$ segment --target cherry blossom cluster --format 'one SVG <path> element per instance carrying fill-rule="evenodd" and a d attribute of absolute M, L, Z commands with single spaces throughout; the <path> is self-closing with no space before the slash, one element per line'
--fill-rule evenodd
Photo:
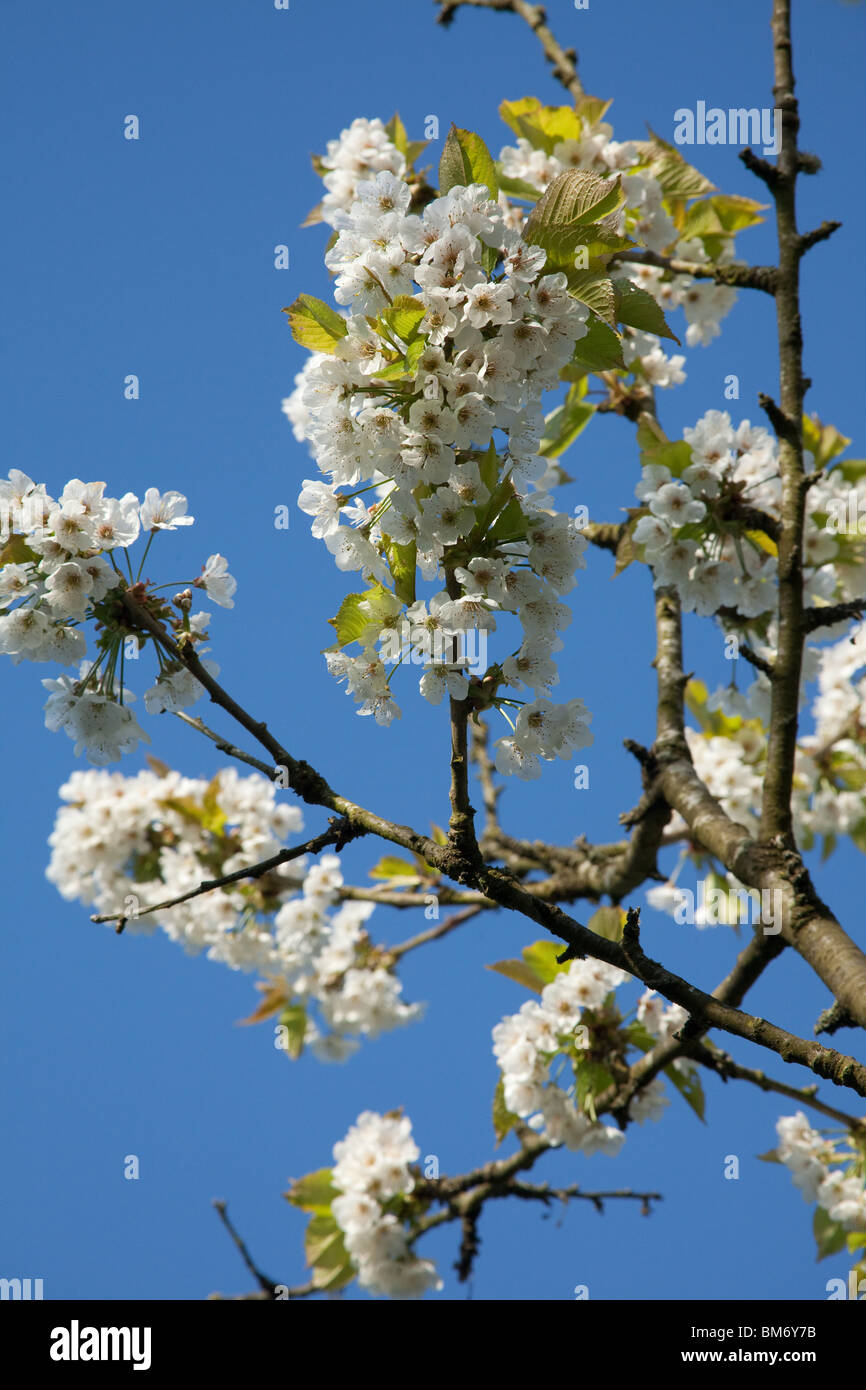
<path fill-rule="evenodd" d="M 775 609 L 777 564 L 774 545 L 761 533 L 754 517 L 756 511 L 778 523 L 782 488 L 775 440 L 767 430 L 746 420 L 734 428 L 729 413 L 711 410 L 692 428 L 683 430 L 692 461 L 676 477 L 665 464 L 646 464 L 635 492 L 648 513 L 639 519 L 633 534 L 660 585 L 675 588 L 685 611 L 707 616 L 725 607 L 735 609 L 742 619 L 755 619 Z M 838 579 L 833 564 L 839 552 L 839 542 L 823 525 L 828 499 L 841 494 L 838 482 L 832 473 L 810 491 L 804 538 L 805 592 L 807 599 L 825 603 L 836 593 Z"/>
<path fill-rule="evenodd" d="M 199 576 L 173 600 L 175 614 L 134 576 L 127 552 L 143 532 L 149 534 L 148 547 L 156 533 L 194 524 L 182 494 L 148 489 L 142 502 L 131 492 L 118 499 L 104 496 L 105 482 L 69 481 L 57 500 L 20 470 L 14 469 L 0 483 L 0 652 L 10 656 L 15 665 L 23 661 L 79 666 L 77 675 L 42 681 L 50 695 L 45 707 L 47 728 L 64 730 L 74 741 L 76 755 L 84 751 L 91 763 L 102 767 L 149 740 L 129 706 L 136 699 L 124 681 L 124 657 L 131 630 L 120 596 L 128 590 L 194 644 L 206 639 L 208 613 L 191 614 L 192 588 L 203 589 L 215 603 L 232 608 L 236 583 L 223 556 L 211 555 Z M 144 694 L 145 708 L 151 713 L 188 706 L 203 692 L 200 684 L 181 666 L 168 662 L 160 651 L 158 681 Z M 84 624 L 95 622 L 97 657 L 88 660 Z M 126 573 L 119 567 L 118 556 L 126 563 Z M 219 669 L 205 661 L 206 669 Z"/>
<path fill-rule="evenodd" d="M 546 253 L 507 228 L 499 208 L 483 186 L 455 187 L 413 215 L 408 185 L 387 171 L 359 184 L 350 210 L 333 214 L 339 235 L 325 260 L 336 277 L 334 298 L 350 312 L 331 353 L 314 353 L 284 407 L 298 438 L 306 440 L 326 481 L 306 480 L 299 500 L 342 571 L 360 571 L 372 588 L 357 597 L 359 657 L 338 648 L 328 654 L 328 666 L 366 713 L 385 725 L 400 713 L 390 687 L 394 629 L 407 622 L 412 632 L 443 639 L 453 659 L 430 663 L 420 685 L 426 699 L 467 698 L 468 638 L 497 630 L 497 614 L 516 614 L 524 633 L 517 649 L 490 674 L 498 686 L 525 688 L 536 698 L 521 707 L 512 735 L 497 746 L 499 770 L 537 777 L 540 763 L 590 743 L 587 712 L 580 701 L 552 706 L 548 689 L 559 679 L 552 659 L 571 614 L 557 597 L 571 590 L 587 543 L 572 519 L 552 513 L 549 495 L 536 486 L 549 469 L 539 451 L 544 425 L 540 396 L 559 384 L 559 374 L 586 328 L 587 310 L 568 293 L 565 274 L 542 275 Z M 397 547 L 428 582 L 447 576 L 446 589 L 406 604 L 390 590 Z M 491 446 L 494 429 L 507 437 L 503 449 Z M 373 489 L 378 499 L 369 507 L 360 498 Z M 493 694 L 498 707 L 518 702 Z"/>
<path fill-rule="evenodd" d="M 243 778 L 229 767 L 209 783 L 170 771 L 143 771 L 132 777 L 102 770 L 74 772 L 59 793 L 63 801 L 50 840 L 52 853 L 47 875 L 64 898 L 80 900 L 102 914 L 124 914 L 128 932 L 152 932 L 159 927 L 190 954 L 206 953 L 208 958 L 238 970 L 255 971 L 283 989 L 286 1001 L 318 1009 L 318 1024 L 308 1011 L 303 1039 L 320 1059 L 341 1061 L 360 1046 L 351 1035 L 371 1037 L 420 1018 L 421 1006 L 402 1001 L 400 980 L 377 961 L 364 925 L 373 911 L 373 903 L 339 900 L 343 882 L 338 855 L 326 855 L 307 867 L 304 859 L 289 861 L 262 878 L 231 883 L 154 913 L 148 907 L 196 889 L 204 879 L 230 874 L 274 856 L 304 824 L 300 809 L 277 802 L 273 783 L 257 773 Z"/>
<path fill-rule="evenodd" d="M 839 624 L 845 635 L 823 647 L 805 646 L 801 687 L 801 705 L 807 705 L 807 687 L 817 688 L 810 706 L 813 729 L 800 735 L 796 753 L 792 807 L 796 837 L 806 850 L 821 835 L 829 852 L 838 836 L 853 836 L 858 847 L 866 850 L 866 750 L 861 733 L 866 726 L 866 622 Z M 769 678 L 761 671 L 746 691 L 722 687 L 705 701 L 710 715 L 721 711 L 727 723 L 724 733 L 686 728 L 686 737 L 697 774 L 731 818 L 757 835 L 759 827 L 766 763 L 770 692 Z M 649 905 L 674 915 L 681 899 L 676 883 L 685 855 L 667 883 L 653 886 L 645 893 Z M 668 827 L 674 835 L 686 832 L 685 822 L 676 814 Z M 775 625 L 770 624 L 765 654 L 772 660 Z M 744 888 L 730 873 L 726 879 L 734 892 Z M 694 925 L 706 925 L 697 913 Z"/>
<path fill-rule="evenodd" d="M 365 1110 L 343 1140 L 335 1144 L 332 1182 L 342 1193 L 331 1202 L 332 1215 L 344 1233 L 346 1249 L 358 1269 L 358 1283 L 369 1291 L 397 1299 L 414 1299 L 444 1286 L 432 1263 L 412 1255 L 406 1226 L 394 1210 L 415 1186 L 410 1166 L 420 1157 L 408 1117 L 392 1113 L 384 1116 Z"/>
<path fill-rule="evenodd" d="M 600 121 L 579 138 L 556 142 L 551 153 L 533 147 L 527 139 L 519 137 L 515 146 L 504 146 L 499 156 L 503 174 L 543 192 L 558 175 L 568 169 L 583 169 L 602 176 L 621 172 L 625 204 L 615 218 L 614 228 L 654 252 L 697 264 L 708 264 L 710 259 L 699 236 L 681 237 L 664 204 L 664 192 L 658 180 L 646 167 L 646 158 L 637 142 L 616 142 L 610 124 Z M 686 336 L 687 346 L 707 345 L 720 334 L 720 322 L 731 310 L 736 300 L 736 290 L 685 274 L 673 274 L 659 267 L 623 262 L 620 271 L 636 284 L 651 293 L 664 309 L 683 308 L 688 325 Z M 624 334 L 624 356 L 627 366 L 637 365 L 652 385 L 667 388 L 685 381 L 684 356 L 667 357 L 657 336 L 631 329 Z M 721 265 L 733 259 L 733 248 L 728 241 L 719 252 L 716 263 Z"/>
<path fill-rule="evenodd" d="M 864 1155 L 852 1145 L 850 1136 L 836 1139 L 824 1138 L 821 1133 L 811 1128 L 803 1111 L 791 1116 L 781 1117 L 777 1123 L 779 1143 L 776 1153 L 779 1160 L 789 1168 L 795 1185 L 809 1204 L 815 1202 L 846 1232 L 866 1232 L 866 1187 L 864 1183 Z"/>
<path fill-rule="evenodd" d="M 810 707 L 814 728 L 800 737 L 796 757 L 792 806 L 798 835 L 807 845 L 813 836 L 851 835 L 866 819 L 866 754 L 861 733 L 866 724 L 866 623 L 845 624 L 841 639 L 822 648 L 805 647 L 800 704 L 806 704 L 806 688 L 811 682 L 818 688 Z M 698 773 L 733 817 L 753 830 L 757 828 L 766 756 L 766 726 L 769 715 L 769 679 L 761 671 L 746 692 L 719 691 L 708 702 L 709 707 L 723 708 L 736 725 L 727 736 L 703 736 L 689 729 L 686 733 Z"/>
<path fill-rule="evenodd" d="M 389 172 L 400 178 L 407 172 L 406 159 L 393 143 L 380 119 L 355 118 L 349 127 L 341 132 L 339 138 L 328 142 L 325 154 L 321 160 L 323 182 L 327 191 L 320 207 L 322 220 L 335 227 L 339 214 L 350 209 L 354 201 L 359 183 L 368 180 L 380 172 Z"/>
<path fill-rule="evenodd" d="M 552 1144 L 588 1154 L 598 1152 L 615 1155 L 624 1143 L 624 1130 L 596 1122 L 576 1102 L 574 1085 L 564 1090 L 550 1072 L 567 1058 L 580 1062 L 579 1053 L 591 1050 L 594 1027 L 619 1022 L 619 1015 L 614 1019 L 608 1006 L 608 994 L 632 977 L 598 960 L 575 961 L 544 987 L 539 1000 L 528 1000 L 515 1015 L 505 1017 L 493 1030 L 494 1050 L 502 1075 L 505 1109 L 524 1120 Z M 686 1014 L 673 1006 L 666 1011 L 654 995 L 645 994 L 639 1003 L 638 1020 L 653 1037 L 667 1037 L 685 1021 Z M 656 1079 L 636 1094 L 629 1112 L 639 1122 L 660 1117 L 667 1103 L 662 1080 Z"/>

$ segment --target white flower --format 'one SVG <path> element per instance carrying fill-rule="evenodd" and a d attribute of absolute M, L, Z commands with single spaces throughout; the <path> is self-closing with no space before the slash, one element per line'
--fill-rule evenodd
<path fill-rule="evenodd" d="M 117 547 L 128 547 L 136 541 L 140 532 L 139 499 L 131 492 L 118 499 L 103 499 L 95 519 L 94 534 L 96 544 L 104 551 L 109 551 Z"/>
<path fill-rule="evenodd" d="M 211 599 L 222 607 L 230 608 L 234 606 L 233 596 L 237 587 L 237 582 L 228 572 L 228 560 L 219 554 L 210 555 L 202 571 L 201 577 L 194 582 L 197 587 L 203 587 Z"/>
<path fill-rule="evenodd" d="M 678 482 L 673 481 L 662 486 L 652 497 L 649 502 L 650 509 L 653 515 L 674 527 L 682 526 L 702 520 L 706 513 L 705 503 L 693 498 L 688 487 Z"/>
<path fill-rule="evenodd" d="M 635 543 L 645 548 L 648 558 L 652 558 L 667 546 L 671 540 L 671 532 L 667 522 L 654 515 L 641 517 L 638 521 L 633 533 L 633 538 Z"/>
<path fill-rule="evenodd" d="M 155 685 L 145 692 L 144 698 L 145 708 L 149 714 L 159 714 L 165 712 L 172 712 L 192 706 L 205 692 L 204 687 L 184 666 L 173 672 L 160 674 Z M 220 667 L 212 661 L 206 660 L 201 663 L 214 678 L 219 674 Z"/>
<path fill-rule="evenodd" d="M 122 754 L 133 751 L 140 742 L 150 742 L 149 736 L 141 728 L 131 710 L 102 695 L 88 693 L 76 694 L 77 685 L 67 676 L 43 681 L 45 688 L 52 692 L 45 706 L 45 724 L 51 731 L 63 728 L 75 743 L 74 753 L 78 756 L 83 750 L 91 764 L 101 766 L 119 760 Z"/>
<path fill-rule="evenodd" d="M 476 328 L 482 328 L 489 324 L 504 324 L 510 322 L 512 315 L 512 301 L 514 297 L 514 287 L 507 280 L 499 283 L 485 282 L 471 286 L 468 290 L 464 306 L 464 318 Z"/>
<path fill-rule="evenodd" d="M 155 488 L 148 488 L 139 509 L 141 525 L 144 530 L 174 530 L 181 526 L 193 525 L 194 517 L 186 515 L 187 499 L 175 490 L 162 494 Z"/>

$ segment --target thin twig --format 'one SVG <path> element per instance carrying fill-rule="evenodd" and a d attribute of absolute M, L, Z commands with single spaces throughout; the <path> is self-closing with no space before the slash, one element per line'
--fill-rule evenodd
<path fill-rule="evenodd" d="M 688 261 L 647 250 L 635 252 L 626 250 L 614 254 L 611 258 L 609 264 L 623 263 L 648 265 L 697 279 L 708 280 L 720 285 L 739 288 L 756 289 L 771 295 L 775 295 L 777 271 L 773 266 L 753 266 L 743 263 L 733 263 L 726 265 L 718 265 Z"/>
<path fill-rule="evenodd" d="M 278 1286 L 263 1273 L 254 1262 L 245 1243 L 229 1219 L 227 1212 L 227 1205 L 225 1201 L 214 1200 L 213 1205 L 240 1254 L 248 1270 L 255 1279 L 261 1288 L 271 1299 L 275 1298 Z"/>
<path fill-rule="evenodd" d="M 546 24 L 546 13 L 542 5 L 533 5 L 523 0 L 437 0 L 441 10 L 436 22 L 446 26 L 452 22 L 458 10 L 463 6 L 510 12 L 522 18 L 530 27 L 540 42 L 546 59 L 552 65 L 553 75 L 577 102 L 584 96 L 583 88 L 577 74 L 575 49 L 562 47 Z"/>
<path fill-rule="evenodd" d="M 452 915 L 444 920 L 436 926 L 415 936 L 402 943 L 385 949 L 384 954 L 389 962 L 394 962 L 410 951 L 447 935 L 456 928 L 478 915 L 483 909 L 483 905 L 474 905 Z"/>
<path fill-rule="evenodd" d="M 793 1087 L 769 1077 L 761 1070 L 742 1066 L 720 1048 L 702 1043 L 692 1043 L 684 1046 L 684 1054 L 718 1074 L 722 1080 L 736 1079 L 747 1081 L 764 1091 L 776 1093 L 791 1099 L 843 1124 L 853 1132 L 866 1134 L 866 1119 L 858 1118 L 825 1103 L 817 1098 L 815 1086 L 800 1088 Z"/>
<path fill-rule="evenodd" d="M 182 711 L 172 711 L 176 717 L 205 736 L 213 742 L 219 751 L 232 758 L 253 767 L 273 781 L 278 778 L 280 770 L 273 766 L 245 752 L 225 739 L 216 732 L 208 727 L 201 718 L 188 715 Z"/>
<path fill-rule="evenodd" d="M 360 832 L 354 832 L 346 821 L 332 824 L 329 830 L 298 846 L 284 849 L 268 859 L 214 879 L 204 880 L 194 888 L 184 893 L 136 911 L 136 919 L 174 907 L 209 892 L 243 880 L 261 878 L 275 868 L 309 853 L 316 854 L 329 845 L 340 847 Z M 118 922 L 117 931 L 121 932 L 129 917 L 123 914 L 108 914 L 92 915 L 90 920 L 96 923 Z"/>

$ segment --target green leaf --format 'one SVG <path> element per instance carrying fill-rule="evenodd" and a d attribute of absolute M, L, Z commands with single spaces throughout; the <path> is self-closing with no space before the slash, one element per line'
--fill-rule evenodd
<path fill-rule="evenodd" d="M 386 536 L 386 555 L 389 567 L 394 583 L 394 590 L 398 599 L 407 604 L 414 604 L 416 595 L 415 586 L 416 580 L 417 544 L 414 540 L 405 545 L 399 545 Z"/>
<path fill-rule="evenodd" d="M 323 220 L 322 212 L 323 210 L 323 202 L 319 201 L 307 214 L 300 224 L 300 228 L 306 228 L 320 224 Z"/>
<path fill-rule="evenodd" d="M 512 101 L 503 101 L 499 108 L 499 114 L 517 136 L 525 138 L 536 148 L 542 148 L 548 153 L 552 153 L 552 146 L 539 123 L 538 114 L 542 109 L 542 103 L 535 97 L 527 97 Z"/>
<path fill-rule="evenodd" d="M 561 943 L 556 943 L 546 940 L 540 940 L 524 948 L 522 954 L 525 961 L 545 984 L 550 983 L 558 975 L 569 970 L 571 962 L 567 961 L 560 964 L 555 957 L 564 949 Z"/>
<path fill-rule="evenodd" d="M 636 1020 L 627 1025 L 624 1031 L 630 1042 L 645 1052 L 650 1051 L 659 1040 L 648 1032 L 645 1026 Z"/>
<path fill-rule="evenodd" d="M 526 537 L 526 520 L 520 502 L 516 497 L 512 497 L 500 513 L 488 533 L 490 540 L 495 543 L 503 543 L 507 540 L 520 540 Z"/>
<path fill-rule="evenodd" d="M 725 232 L 732 234 L 753 225 L 762 223 L 765 219 L 759 214 L 769 206 L 739 195 L 720 195 L 711 198 L 710 202 Z"/>
<path fill-rule="evenodd" d="M 540 978 L 534 969 L 523 960 L 513 958 L 500 961 L 486 966 L 486 968 L 530 989 L 537 993 L 541 993 L 545 985 L 546 981 Z"/>
<path fill-rule="evenodd" d="M 640 245 L 628 236 L 619 234 L 611 225 L 611 217 L 602 222 L 592 224 L 578 228 L 579 234 L 574 241 L 574 268 L 595 269 L 604 269 L 613 254 L 632 249 Z M 578 258 L 584 247 L 586 255 L 585 261 L 578 266 Z"/>
<path fill-rule="evenodd" d="M 803 447 L 813 454 L 818 468 L 824 467 L 850 444 L 851 440 L 843 435 L 832 425 L 824 425 L 817 417 L 804 415 L 802 424 L 803 428 Z"/>
<path fill-rule="evenodd" d="M 369 871 L 369 877 L 379 880 L 387 880 L 410 877 L 417 882 L 419 878 L 417 865 L 394 855 L 386 855 Z"/>
<path fill-rule="evenodd" d="M 641 454 L 642 466 L 651 463 L 666 466 L 674 477 L 679 477 L 690 465 L 692 461 L 692 446 L 685 441 L 672 441 Z"/>
<path fill-rule="evenodd" d="M 408 154 L 408 136 L 404 124 L 396 111 L 394 115 L 385 127 L 385 133 L 391 141 L 404 157 Z"/>
<path fill-rule="evenodd" d="M 658 181 L 666 198 L 688 199 L 716 191 L 715 186 L 703 175 L 685 160 L 676 147 L 666 142 L 650 130 L 651 140 L 647 142 L 638 142 L 637 147 L 642 156 L 649 161 L 649 171 Z"/>
<path fill-rule="evenodd" d="M 407 365 L 406 359 L 401 356 L 394 361 L 389 362 L 387 366 L 377 371 L 373 380 L 380 381 L 400 380 L 410 374 L 410 369 Z"/>
<path fill-rule="evenodd" d="M 517 135 L 527 139 L 534 148 L 543 150 L 548 154 L 552 154 L 555 146 L 564 140 L 580 140 L 583 128 L 578 110 L 569 106 L 543 106 L 536 97 L 502 102 L 499 111 L 503 119 Z"/>
<path fill-rule="evenodd" d="M 866 474 L 866 460 L 854 459 L 849 459 L 842 462 L 838 467 L 837 471 L 850 483 L 855 483 Z"/>
<path fill-rule="evenodd" d="M 407 343 L 416 336 L 418 327 L 425 315 L 426 307 L 410 295 L 400 295 L 395 298 L 390 306 L 379 316 L 394 332 L 402 340 Z"/>
<path fill-rule="evenodd" d="M 485 453 L 476 455 L 481 480 L 488 490 L 492 494 L 497 486 L 499 465 L 498 453 L 492 439 Z"/>
<path fill-rule="evenodd" d="M 679 477 L 692 462 L 690 445 L 685 440 L 669 441 L 655 421 L 652 425 L 642 422 L 637 434 L 641 466 L 657 465 L 667 467 L 674 477 Z"/>
<path fill-rule="evenodd" d="M 619 278 L 613 281 L 616 298 L 616 306 L 615 311 L 617 320 L 631 327 L 679 342 L 680 341 L 667 325 L 662 309 L 652 294 L 636 286 L 629 279 Z"/>
<path fill-rule="evenodd" d="M 705 1099 L 699 1075 L 695 1068 L 684 1075 L 672 1065 L 665 1069 L 665 1074 L 670 1080 L 696 1114 L 700 1120 L 704 1122 Z"/>
<path fill-rule="evenodd" d="M 817 1250 L 816 1261 L 819 1261 L 846 1248 L 846 1233 L 844 1228 L 840 1223 L 832 1221 L 826 1210 L 820 1206 L 816 1206 L 813 1219 L 813 1230 Z"/>
<path fill-rule="evenodd" d="M 297 1003 L 286 1007 L 279 1015 L 278 1024 L 287 1029 L 287 1045 L 284 1049 L 290 1060 L 296 1060 L 302 1055 L 307 1026 L 307 1018 L 305 1006 Z"/>
<path fill-rule="evenodd" d="M 613 1083 L 614 1079 L 610 1070 L 603 1062 L 590 1058 L 578 1050 L 573 1063 L 576 1087 L 576 1097 L 578 1106 L 595 1118 L 594 1098 L 599 1095 Z"/>
<path fill-rule="evenodd" d="M 540 197 L 540 190 L 524 180 L 512 178 L 504 175 L 501 171 L 501 165 L 497 162 L 496 167 L 498 184 L 500 191 L 505 193 L 511 197 L 534 202 Z"/>
<path fill-rule="evenodd" d="M 856 848 L 866 854 L 866 819 L 859 821 L 849 833 L 849 837 Z"/>
<path fill-rule="evenodd" d="M 206 814 L 200 802 L 192 796 L 165 798 L 157 803 L 161 807 L 172 810 L 186 821 L 202 827 Z"/>
<path fill-rule="evenodd" d="M 284 1195 L 291 1204 L 313 1213 L 322 1214 L 329 1213 L 332 1200 L 340 1193 L 334 1186 L 332 1180 L 332 1169 L 323 1168 L 292 1182 L 290 1188 Z"/>
<path fill-rule="evenodd" d="M 586 923 L 587 927 L 599 935 L 611 941 L 617 942 L 621 940 L 623 926 L 627 915 L 624 910 L 615 906 L 602 906 L 595 911 Z"/>
<path fill-rule="evenodd" d="M 569 379 L 572 368 L 583 369 L 582 376 L 587 371 L 600 372 L 616 368 L 625 369 L 620 338 L 616 331 L 594 316 L 589 319 L 585 336 L 576 341 L 571 362 L 566 370 L 570 374 L 564 379 Z"/>
<path fill-rule="evenodd" d="M 598 98 L 588 95 L 583 95 L 577 103 L 576 112 L 586 126 L 590 129 L 600 122 L 612 104 L 612 100 Z"/>
<path fill-rule="evenodd" d="M 724 227 L 711 199 L 704 199 L 692 204 L 686 212 L 678 228 L 681 238 L 685 239 L 723 233 Z"/>
<path fill-rule="evenodd" d="M 511 101 L 505 99 L 499 106 L 499 113 L 502 119 L 518 137 L 523 133 L 519 121 L 528 114 L 536 112 L 541 106 L 539 99 L 534 97 L 527 97 Z"/>
<path fill-rule="evenodd" d="M 419 140 L 417 141 L 410 141 L 407 148 L 406 157 L 407 163 L 410 169 L 413 168 L 421 154 L 428 148 L 430 141 L 426 140 Z"/>
<path fill-rule="evenodd" d="M 557 458 L 569 447 L 582 431 L 594 413 L 594 407 L 581 399 L 580 384 L 574 384 L 566 395 L 565 401 L 545 418 L 545 427 L 538 453 L 547 458 Z"/>
<path fill-rule="evenodd" d="M 484 141 L 475 133 L 452 125 L 445 143 L 439 165 L 439 194 L 444 194 L 454 187 L 480 183 L 488 189 L 491 199 L 496 200 L 499 191 L 495 165 Z"/>
<path fill-rule="evenodd" d="M 618 577 L 631 563 L 638 559 L 638 551 L 633 539 L 633 533 L 637 522 L 637 518 L 622 532 L 615 555 L 615 566 L 612 578 Z"/>
<path fill-rule="evenodd" d="M 20 564 L 24 565 L 40 561 L 42 557 L 30 549 L 27 545 L 24 535 L 12 533 L 0 549 L 0 569 L 7 564 Z"/>
<path fill-rule="evenodd" d="M 489 246 L 482 243 L 480 257 L 481 263 L 484 270 L 488 277 L 491 277 L 500 259 L 500 252 L 494 247 Z"/>
<path fill-rule="evenodd" d="M 575 298 L 586 305 L 611 328 L 615 328 L 615 314 L 616 296 L 612 281 L 601 271 L 589 270 L 572 270 L 568 276 L 569 293 Z"/>
<path fill-rule="evenodd" d="M 221 835 L 228 819 L 227 815 L 220 806 L 218 800 L 220 785 L 219 775 L 216 775 L 209 783 L 202 797 L 202 810 L 201 823 L 204 829 L 215 835 Z"/>
<path fill-rule="evenodd" d="M 527 220 L 523 237 L 531 243 L 545 246 L 548 233 L 576 232 L 581 228 L 595 223 L 618 208 L 623 200 L 620 175 L 607 181 L 588 171 L 569 169 L 556 177 L 544 192 Z"/>
<path fill-rule="evenodd" d="M 329 1210 L 328 1214 L 314 1214 L 305 1231 L 305 1251 L 308 1265 L 312 1267 L 312 1281 L 318 1289 L 333 1291 L 348 1284 L 355 1276 L 356 1270 L 345 1248 L 343 1234 Z"/>
<path fill-rule="evenodd" d="M 352 593 L 345 596 L 335 618 L 328 620 L 329 625 L 334 627 L 337 637 L 337 645 L 341 648 L 361 640 L 363 635 L 371 625 L 370 615 L 359 606 L 368 598 L 368 593 Z"/>
<path fill-rule="evenodd" d="M 495 1090 L 493 1103 L 492 1118 L 497 1147 L 512 1129 L 520 1123 L 520 1119 L 506 1108 L 504 1096 L 504 1083 L 501 1076 Z"/>
<path fill-rule="evenodd" d="M 346 321 L 325 302 L 307 294 L 300 294 L 290 307 L 283 310 L 287 315 L 290 328 L 296 342 L 314 352 L 333 353 L 335 345 L 348 333 Z"/>
<path fill-rule="evenodd" d="M 782 1165 L 782 1160 L 780 1159 L 776 1150 L 772 1149 L 756 1156 L 758 1160 Z"/>

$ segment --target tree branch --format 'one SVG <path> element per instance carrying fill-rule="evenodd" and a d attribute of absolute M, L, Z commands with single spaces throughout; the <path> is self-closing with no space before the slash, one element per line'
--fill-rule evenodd
<path fill-rule="evenodd" d="M 552 65 L 553 75 L 570 94 L 577 104 L 585 93 L 577 74 L 575 49 L 563 49 L 546 24 L 546 10 L 540 5 L 533 5 L 523 0 L 435 0 L 441 9 L 436 21 L 446 27 L 452 22 L 458 10 L 463 6 L 510 12 L 522 18 L 536 35 L 542 47 L 546 59 Z"/>
<path fill-rule="evenodd" d="M 521 1146 L 515 1154 L 500 1160 L 494 1160 L 460 1177 L 416 1180 L 412 1195 L 444 1204 L 442 1210 L 422 1217 L 409 1240 L 410 1247 L 427 1231 L 454 1221 L 460 1221 L 462 1233 L 460 1252 L 457 1267 L 459 1280 L 465 1281 L 469 1276 L 479 1245 L 477 1223 L 485 1201 L 509 1197 L 538 1201 L 547 1206 L 553 1201 L 583 1200 L 591 1202 L 601 1212 L 605 1200 L 640 1200 L 643 1213 L 648 1214 L 652 1201 L 662 1201 L 661 1193 L 653 1192 L 636 1192 L 630 1189 L 584 1191 L 577 1185 L 564 1188 L 552 1188 L 547 1184 L 532 1184 L 519 1180 L 518 1174 L 532 1167 L 539 1158 L 551 1148 L 550 1142 L 538 1138 L 529 1129 L 521 1127 Z"/>
<path fill-rule="evenodd" d="M 782 111 L 782 139 L 774 176 L 769 184 L 775 204 L 779 259 L 776 299 L 780 378 L 779 408 L 762 398 L 777 433 L 782 490 L 778 564 L 778 640 L 772 685 L 768 744 L 761 814 L 761 838 L 793 846 L 792 791 L 798 727 L 798 705 L 804 640 L 803 545 L 806 489 L 803 484 L 802 414 L 805 391 L 802 363 L 803 344 L 799 289 L 802 242 L 796 223 L 796 191 L 799 117 L 792 64 L 790 0 L 773 0 L 772 23 L 774 58 L 774 106 Z"/>
<path fill-rule="evenodd" d="M 846 1126 L 853 1133 L 866 1135 L 866 1120 L 860 1119 L 826 1104 L 816 1097 L 817 1086 L 795 1088 L 769 1077 L 761 1070 L 742 1066 L 721 1049 L 698 1042 L 691 1042 L 683 1046 L 683 1054 L 713 1071 L 724 1081 L 735 1079 L 747 1081 L 765 1092 L 777 1093 L 804 1105 Z"/>
<path fill-rule="evenodd" d="M 753 266 L 743 263 L 719 265 L 688 261 L 647 250 L 637 252 L 625 250 L 614 254 L 610 259 L 609 264 L 625 263 L 650 265 L 677 274 L 687 275 L 695 279 L 710 280 L 717 284 L 738 288 L 757 289 L 772 296 L 776 293 L 777 270 L 771 266 Z"/>
<path fill-rule="evenodd" d="M 225 1201 L 214 1200 L 213 1205 L 241 1256 L 248 1270 L 255 1279 L 263 1293 L 270 1299 L 274 1299 L 276 1295 L 277 1285 L 266 1276 L 254 1263 L 246 1245 L 229 1219 L 227 1212 L 227 1205 Z"/>
<path fill-rule="evenodd" d="M 453 914 L 436 926 L 392 947 L 385 948 L 383 953 L 384 963 L 390 964 L 394 963 L 409 951 L 445 936 L 455 929 L 476 916 L 483 910 L 483 905 L 473 905 Z"/>
<path fill-rule="evenodd" d="M 292 758 L 273 736 L 234 701 L 204 668 L 188 642 L 181 647 L 144 608 L 127 593 L 125 600 L 132 618 L 146 629 L 205 686 L 212 698 L 254 736 L 288 772 L 289 784 L 306 800 L 338 812 L 351 826 L 407 848 L 465 887 L 478 889 L 499 905 L 523 914 L 565 942 L 570 958 L 593 956 L 630 972 L 702 1021 L 756 1042 L 791 1060 L 801 1061 L 818 1074 L 858 1090 L 866 1084 L 866 1069 L 849 1058 L 722 1005 L 652 961 L 646 963 L 644 975 L 619 944 L 607 941 L 525 887 L 509 874 L 481 862 L 471 863 L 458 851 L 389 821 L 335 793 L 315 769 Z M 837 997 L 859 1019 L 866 1019 L 866 959 L 822 907 L 797 856 L 792 856 L 782 881 L 794 906 L 782 930 L 796 935 L 798 945 Z M 768 855 L 766 847 L 754 845 L 747 831 L 730 820 L 696 775 L 685 747 L 658 747 L 660 786 L 669 805 L 679 810 L 704 843 L 744 882 L 760 886 L 756 856 Z M 772 868 L 778 877 L 779 851 L 763 859 L 765 876 L 773 882 Z M 737 872 L 738 854 L 748 844 L 751 858 L 746 872 Z M 672 660 L 665 654 L 664 681 L 677 679 Z"/>
<path fill-rule="evenodd" d="M 843 226 L 841 222 L 824 220 L 818 227 L 807 233 L 801 235 L 799 239 L 799 249 L 801 257 L 815 245 L 827 239 Z M 801 168 L 799 172 L 805 172 Z"/>
<path fill-rule="evenodd" d="M 307 853 L 317 854 L 332 843 L 339 850 L 350 840 L 366 832 L 354 829 L 346 821 L 332 822 L 331 828 L 303 844 L 282 850 L 268 859 L 214 879 L 204 880 L 196 887 L 180 895 L 136 911 L 136 919 L 171 908 L 209 892 L 243 880 L 260 878 L 281 865 L 301 857 Z M 92 915 L 90 920 L 96 923 L 117 922 L 117 932 L 121 933 L 129 917 L 122 914 L 108 914 Z"/>

